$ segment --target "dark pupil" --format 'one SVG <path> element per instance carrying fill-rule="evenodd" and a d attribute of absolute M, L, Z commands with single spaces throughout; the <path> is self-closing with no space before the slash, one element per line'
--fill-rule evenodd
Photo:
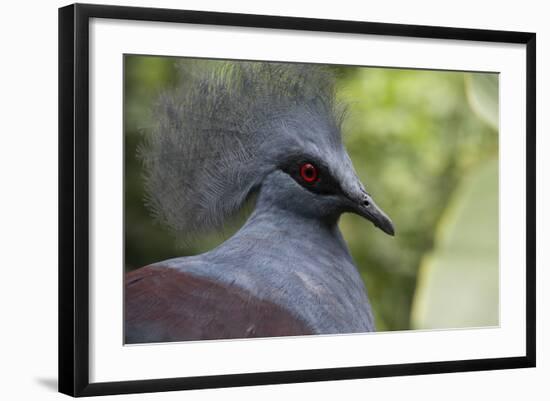
<path fill-rule="evenodd" d="M 304 172 L 306 177 L 311 179 L 312 178 L 314 177 L 314 168 L 311 166 L 306 166 L 305 170 Z"/>

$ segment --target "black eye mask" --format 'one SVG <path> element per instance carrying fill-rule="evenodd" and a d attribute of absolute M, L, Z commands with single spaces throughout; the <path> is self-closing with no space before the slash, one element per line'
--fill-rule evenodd
<path fill-rule="evenodd" d="M 290 176 L 303 187 L 312 192 L 324 195 L 333 195 L 343 193 L 338 182 L 330 173 L 328 168 L 322 163 L 316 161 L 312 158 L 303 156 L 298 158 L 293 158 L 289 160 L 280 169 Z"/>

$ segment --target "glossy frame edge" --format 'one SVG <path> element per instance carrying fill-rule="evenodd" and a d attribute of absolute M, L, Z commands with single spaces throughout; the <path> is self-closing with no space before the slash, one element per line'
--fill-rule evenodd
<path fill-rule="evenodd" d="M 59 8 L 58 22 L 59 134 L 59 194 L 58 331 L 58 362 L 59 392 L 73 396 L 87 396 L 228 387 L 381 377 L 534 367 L 536 363 L 536 226 L 536 33 L 348 21 L 149 8 L 79 4 Z M 89 289 L 89 267 L 88 263 L 89 227 L 89 125 L 88 117 L 89 73 L 88 69 L 89 53 L 89 18 L 103 18 L 205 24 L 210 25 L 331 32 L 526 44 L 526 87 L 527 199 L 526 316 L 526 355 L 517 357 L 465 360 L 356 367 L 270 372 L 95 383 L 89 383 Z"/>

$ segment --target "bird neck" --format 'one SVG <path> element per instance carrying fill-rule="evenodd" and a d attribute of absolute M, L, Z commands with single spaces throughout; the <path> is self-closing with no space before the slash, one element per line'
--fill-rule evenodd
<path fill-rule="evenodd" d="M 311 232 L 321 232 L 326 234 L 339 236 L 338 221 L 340 216 L 321 216 L 300 211 L 300 208 L 289 208 L 283 204 L 282 205 L 260 196 L 257 200 L 255 209 L 244 226 L 269 226 L 265 228 L 273 228 L 277 227 L 285 232 L 289 231 L 288 228 L 292 227 L 296 230 L 302 233 Z"/>
<path fill-rule="evenodd" d="M 293 209 L 259 196 L 254 211 L 241 229 L 221 245 L 207 253 L 191 257 L 176 258 L 163 264 L 229 286 L 237 286 L 257 298 L 269 301 L 282 307 L 304 322 L 317 334 L 365 332 L 374 330 L 374 323 L 365 287 L 339 230 L 336 219 L 315 218 L 311 215 L 298 213 Z"/>
<path fill-rule="evenodd" d="M 238 285 L 259 298 L 268 300 L 283 307 L 304 321 L 317 333 L 362 332 L 375 330 L 365 287 L 337 225 L 337 219 L 324 220 L 296 213 L 269 203 L 257 202 L 255 210 L 244 225 L 238 232 L 219 247 L 207 254 L 205 262 L 196 269 L 197 273 L 231 285 Z M 326 301 L 320 302 L 320 296 Z"/>
<path fill-rule="evenodd" d="M 269 244 L 269 248 L 289 251 L 295 250 L 297 254 L 308 254 L 315 259 L 324 255 L 329 249 L 334 256 L 352 261 L 346 244 L 338 227 L 338 217 L 322 218 L 300 213 L 267 201 L 259 197 L 253 212 L 244 225 L 236 234 L 221 246 L 226 249 L 232 249 L 236 243 L 241 244 L 246 243 L 261 246 Z"/>

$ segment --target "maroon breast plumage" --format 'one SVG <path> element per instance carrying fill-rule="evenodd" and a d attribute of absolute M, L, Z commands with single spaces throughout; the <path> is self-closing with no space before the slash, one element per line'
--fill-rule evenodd
<path fill-rule="evenodd" d="M 278 305 L 259 298 L 236 286 L 231 286 L 169 268 L 156 265 L 151 265 L 126 274 L 125 287 L 125 344 L 137 343 L 263 337 L 303 335 L 312 333 L 305 323 L 293 316 L 290 312 Z"/>

